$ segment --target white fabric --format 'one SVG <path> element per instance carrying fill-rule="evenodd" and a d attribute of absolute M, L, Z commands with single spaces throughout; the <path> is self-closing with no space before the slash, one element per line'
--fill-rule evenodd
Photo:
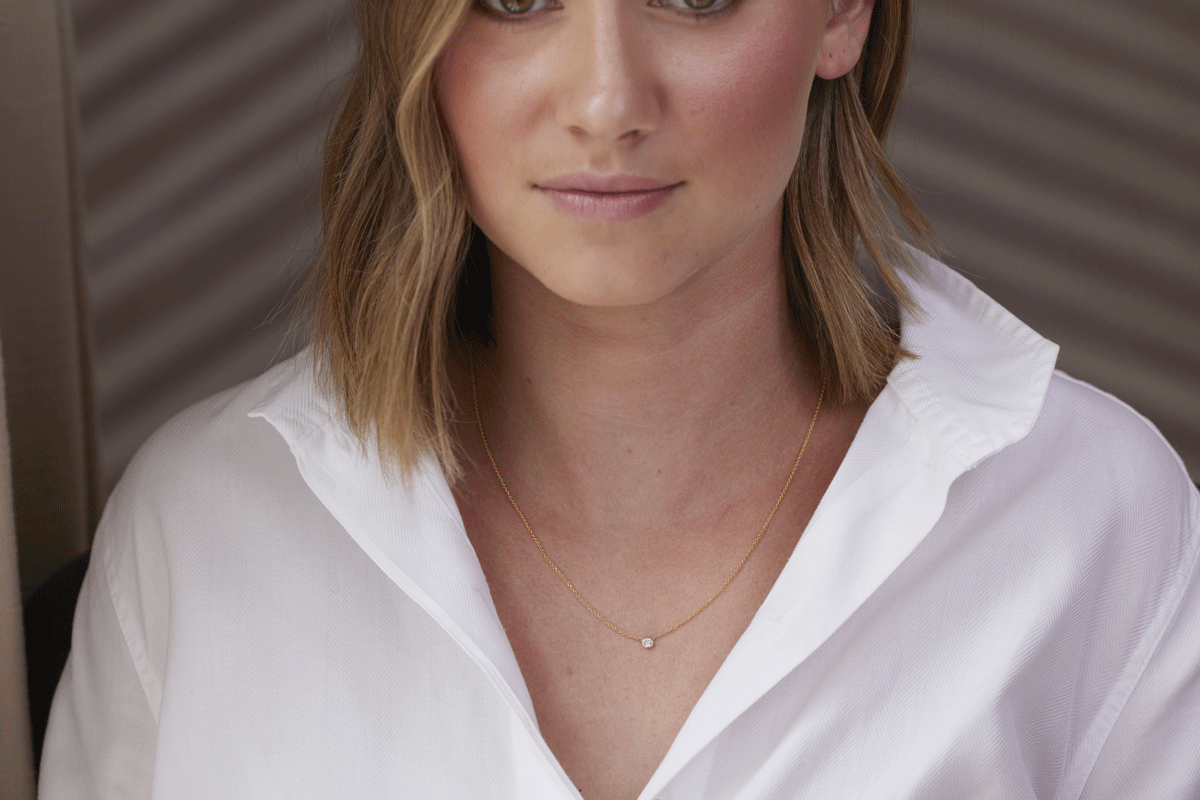
<path fill-rule="evenodd" d="M 766 601 L 696 705 L 642 798 L 1154 798 L 1200 798 L 1200 498 L 1176 456 L 1149 424 L 1118 401 L 1052 370 L 1057 350 L 960 277 L 933 261 L 917 296 L 926 314 L 902 320 L 903 343 L 920 358 L 901 362 L 871 409 L 815 515 Z M 579 798 L 541 737 L 527 692 L 448 487 L 431 462 L 406 486 L 387 479 L 316 392 L 303 356 L 187 411 L 157 434 L 130 466 L 104 516 L 77 614 L 72 654 L 54 703 L 43 763 L 42 798 Z"/>

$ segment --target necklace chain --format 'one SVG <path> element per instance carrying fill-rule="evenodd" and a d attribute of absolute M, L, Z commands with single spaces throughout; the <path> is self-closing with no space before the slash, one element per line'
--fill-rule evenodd
<path fill-rule="evenodd" d="M 684 618 L 670 627 L 652 636 L 643 637 L 627 632 L 607 619 L 583 597 L 570 580 L 551 558 L 512 495 L 500 471 L 487 439 L 479 409 L 474 363 L 473 357 L 471 363 L 472 396 L 476 420 L 482 442 L 494 472 L 508 500 L 535 544 L 544 561 L 555 573 L 576 599 L 588 612 L 612 631 L 628 639 L 639 642 L 648 650 L 659 639 L 678 630 L 706 609 L 727 587 L 739 573 L 760 542 L 789 489 L 813 432 L 824 398 L 826 387 L 823 382 L 815 409 L 802 444 L 781 491 L 754 540 L 730 573 L 716 590 L 702 603 Z"/>

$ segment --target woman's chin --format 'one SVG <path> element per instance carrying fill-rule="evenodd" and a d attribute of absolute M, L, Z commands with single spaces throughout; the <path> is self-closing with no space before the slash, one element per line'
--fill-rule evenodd
<path fill-rule="evenodd" d="M 661 250 L 650 257 L 634 248 L 596 248 L 596 253 L 577 246 L 536 253 L 518 252 L 515 257 L 492 245 L 489 249 L 495 282 L 531 300 L 540 295 L 543 302 L 563 301 L 574 306 L 597 308 L 615 308 L 644 306 L 658 302 L 678 291 L 696 271 L 692 266 L 669 257 Z"/>
<path fill-rule="evenodd" d="M 576 272 L 570 275 L 535 276 L 555 296 L 576 306 L 613 309 L 650 306 L 672 295 L 686 280 L 686 276 L 634 272 L 630 274 L 613 274 L 613 270 L 607 270 L 602 274 L 591 274 Z"/>

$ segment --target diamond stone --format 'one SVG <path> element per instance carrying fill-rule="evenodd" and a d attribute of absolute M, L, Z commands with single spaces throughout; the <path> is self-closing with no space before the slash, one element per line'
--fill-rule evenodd
<path fill-rule="evenodd" d="M 653 638 L 647 637 L 641 640 L 641 643 L 644 648 L 649 649 L 654 646 L 654 642 Z"/>

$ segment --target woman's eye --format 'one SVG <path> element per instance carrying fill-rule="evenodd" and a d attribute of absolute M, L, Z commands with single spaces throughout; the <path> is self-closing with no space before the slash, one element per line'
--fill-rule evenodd
<path fill-rule="evenodd" d="M 561 0 L 475 0 L 478 6 L 497 17 L 512 19 L 531 15 L 535 11 L 561 7 Z M 649 0 L 648 5 L 655 7 L 668 8 L 681 13 L 690 14 L 700 17 L 713 16 L 732 7 L 739 0 Z"/>
<path fill-rule="evenodd" d="M 554 5 L 552 0 L 478 0 L 479 4 L 486 9 L 498 15 L 505 16 L 513 16 L 522 15 Z"/>
<path fill-rule="evenodd" d="M 709 13 L 715 13 L 733 5 L 734 0 L 650 0 L 650 5 L 660 7 L 670 8 L 681 12 L 702 15 Z"/>

